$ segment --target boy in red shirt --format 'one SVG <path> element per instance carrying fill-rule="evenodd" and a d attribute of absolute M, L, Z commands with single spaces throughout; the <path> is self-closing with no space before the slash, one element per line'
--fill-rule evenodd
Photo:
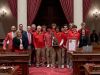
<path fill-rule="evenodd" d="M 66 45 L 68 45 L 69 42 L 72 42 L 69 40 L 73 39 L 76 39 L 76 47 L 78 47 L 78 43 L 80 36 L 79 32 L 77 31 L 77 27 L 78 26 L 74 25 L 72 26 L 72 30 L 69 30 L 67 37 L 67 44 Z M 72 67 L 72 62 L 71 58 L 69 54 L 70 52 L 74 52 L 72 51 L 70 51 L 67 46 L 67 52 L 68 53 L 67 56 L 67 67 L 70 68 Z"/>
<path fill-rule="evenodd" d="M 54 45 L 53 44 L 54 51 L 54 55 L 53 53 L 54 57 L 55 61 L 54 59 L 54 64 L 55 66 L 56 55 L 57 53 L 58 66 L 60 69 L 61 65 L 61 46 L 60 48 L 61 45 L 60 44 L 62 39 L 62 35 L 61 32 L 60 32 L 58 27 L 57 26 L 56 31 L 54 34 L 53 40 L 56 40 L 56 43 L 58 44 Z"/>
<path fill-rule="evenodd" d="M 53 54 L 52 41 L 52 35 L 50 27 L 49 28 L 48 26 L 47 31 L 44 36 L 45 40 L 45 44 L 46 52 L 47 63 L 47 67 L 51 67 L 50 66 L 53 62 L 54 57 L 53 59 L 52 54 Z"/>
<path fill-rule="evenodd" d="M 39 67 L 40 63 L 40 59 L 42 56 L 42 65 L 44 65 L 45 53 L 45 48 L 44 50 L 45 46 L 44 39 L 44 35 L 41 30 L 42 29 L 41 26 L 37 26 L 37 28 L 36 32 L 33 33 L 33 39 L 35 40 L 33 40 L 36 52 L 36 66 Z"/>
<path fill-rule="evenodd" d="M 66 45 L 67 39 L 68 29 L 67 25 L 65 25 L 63 26 L 64 30 L 65 31 L 60 32 L 62 33 L 62 39 L 64 40 L 62 40 L 61 53 L 61 65 L 62 63 L 61 68 L 64 68 L 65 54 L 65 53 L 67 49 L 66 50 Z"/>
<path fill-rule="evenodd" d="M 56 32 L 56 26 L 58 26 L 54 23 L 53 22 L 51 31 L 54 33 Z"/>

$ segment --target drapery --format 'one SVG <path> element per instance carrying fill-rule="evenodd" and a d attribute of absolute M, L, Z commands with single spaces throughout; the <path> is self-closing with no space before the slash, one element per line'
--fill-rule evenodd
<path fill-rule="evenodd" d="M 90 8 L 91 6 L 91 0 L 83 0 L 83 21 L 85 22 Z"/>
<path fill-rule="evenodd" d="M 13 16 L 17 18 L 17 0 L 8 0 L 8 3 L 10 7 L 11 11 L 13 15 Z"/>
<path fill-rule="evenodd" d="M 27 17 L 28 25 L 31 25 L 35 18 L 39 9 L 40 5 L 42 0 L 27 0 Z"/>
<path fill-rule="evenodd" d="M 69 23 L 72 22 L 73 22 L 73 0 L 60 0 L 60 3 L 61 5 L 66 18 Z"/>

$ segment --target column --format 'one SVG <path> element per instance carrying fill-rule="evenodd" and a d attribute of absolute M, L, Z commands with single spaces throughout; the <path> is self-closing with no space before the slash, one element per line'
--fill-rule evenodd
<path fill-rule="evenodd" d="M 18 18 L 18 22 L 17 20 L 18 24 L 17 22 L 18 26 L 19 24 L 23 24 L 23 29 L 26 30 L 27 30 L 27 0 L 17 0 L 17 6 Z"/>
<path fill-rule="evenodd" d="M 77 25 L 78 29 L 82 28 L 81 27 L 81 23 L 83 22 L 83 0 L 74 0 L 74 24 Z"/>

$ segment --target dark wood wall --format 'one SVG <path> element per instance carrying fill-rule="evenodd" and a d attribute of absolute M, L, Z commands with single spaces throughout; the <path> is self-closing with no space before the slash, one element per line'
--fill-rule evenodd
<path fill-rule="evenodd" d="M 99 14 L 100 13 L 100 0 L 90 0 L 92 1 L 91 6 L 89 12 L 87 16 L 86 22 L 88 26 L 89 27 L 91 32 L 94 30 L 98 31 L 96 32 L 100 34 L 100 14 L 98 16 L 96 19 L 93 15 L 93 11 L 96 9 L 98 9 L 99 10 Z"/>
<path fill-rule="evenodd" d="M 12 14 L 8 3 L 7 0 L 0 0 L 0 38 L 5 38 L 6 34 L 12 29 L 10 29 L 12 25 L 18 26 L 17 25 L 17 20 Z M 1 13 L 2 9 L 3 7 L 7 12 L 5 16 L 1 16 L 2 12 Z"/>

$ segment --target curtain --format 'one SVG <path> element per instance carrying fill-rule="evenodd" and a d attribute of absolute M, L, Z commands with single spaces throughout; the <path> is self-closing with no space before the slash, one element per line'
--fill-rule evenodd
<path fill-rule="evenodd" d="M 8 3 L 10 7 L 11 11 L 13 15 L 13 16 L 17 18 L 17 0 L 8 0 Z"/>
<path fill-rule="evenodd" d="M 73 0 L 60 0 L 60 3 L 64 13 L 66 18 L 69 23 L 72 22 L 73 22 Z"/>
<path fill-rule="evenodd" d="M 35 18 L 39 9 L 40 5 L 42 0 L 26 0 L 28 1 L 27 4 L 27 8 L 28 12 L 27 10 L 28 15 L 27 13 L 28 16 L 27 17 L 28 25 L 31 25 Z"/>
<path fill-rule="evenodd" d="M 90 8 L 91 6 L 91 0 L 83 0 L 83 21 L 85 22 Z"/>

